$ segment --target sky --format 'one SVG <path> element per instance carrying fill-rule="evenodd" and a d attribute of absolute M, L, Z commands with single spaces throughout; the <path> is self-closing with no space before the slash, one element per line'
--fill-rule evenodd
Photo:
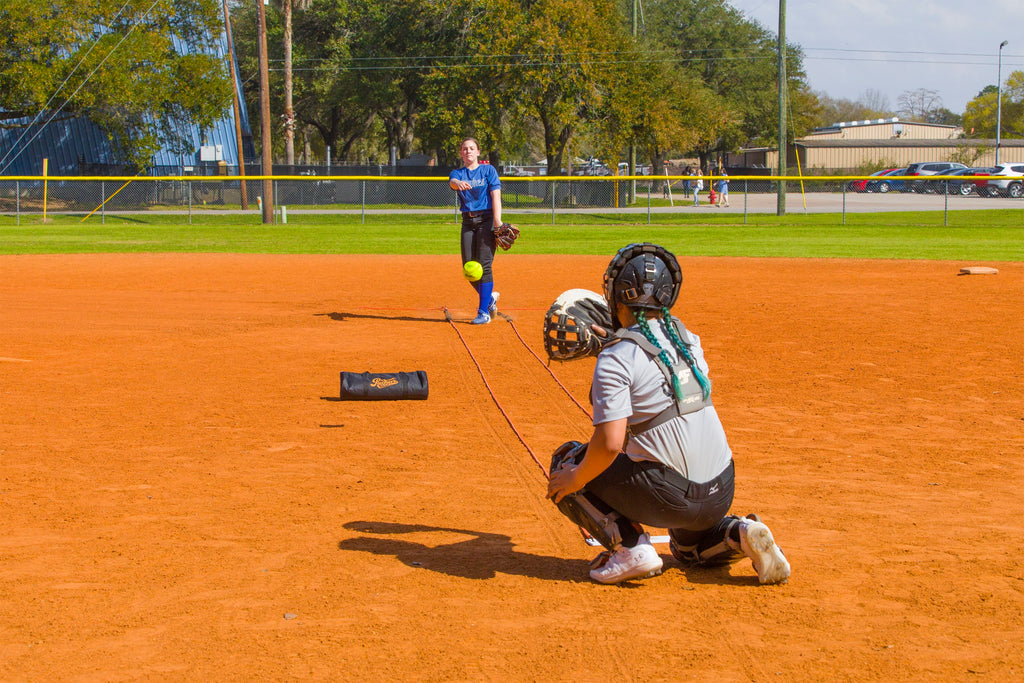
<path fill-rule="evenodd" d="M 944 107 L 961 115 L 970 101 L 987 85 L 995 85 L 999 75 L 998 54 L 1001 41 L 1009 41 L 1002 51 L 1002 82 L 1013 70 L 1024 70 L 1024 0 L 985 0 L 976 3 L 954 0 L 786 0 L 786 38 L 789 45 L 799 45 L 804 53 L 804 66 L 812 90 L 836 99 L 863 100 L 869 89 L 884 95 L 891 110 L 899 109 L 899 95 L 922 88 L 938 92 Z M 728 0 L 729 4 L 774 33 L 778 32 L 780 0 Z"/>

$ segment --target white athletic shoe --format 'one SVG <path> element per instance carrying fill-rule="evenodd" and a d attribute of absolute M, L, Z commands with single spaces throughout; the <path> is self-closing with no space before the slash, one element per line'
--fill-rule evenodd
<path fill-rule="evenodd" d="M 765 524 L 759 521 L 746 519 L 741 523 L 740 532 L 740 547 L 744 554 L 750 558 L 761 584 L 769 584 L 786 583 L 791 572 L 790 564 L 774 540 L 771 532 Z"/>
<path fill-rule="evenodd" d="M 491 317 L 486 313 L 478 312 L 476 318 L 471 321 L 471 324 L 478 325 L 483 324 L 487 324 L 491 322 Z"/>
<path fill-rule="evenodd" d="M 649 534 L 641 535 L 637 545 L 631 548 L 621 547 L 611 553 L 601 553 L 608 558 L 604 564 L 595 568 L 590 571 L 590 576 L 594 581 L 604 584 L 613 584 L 634 578 L 646 578 L 660 574 L 664 563 L 651 542 Z"/>
<path fill-rule="evenodd" d="M 500 296 L 499 292 L 492 292 L 489 306 L 487 311 L 489 315 L 493 317 L 496 313 L 497 308 L 497 303 Z"/>

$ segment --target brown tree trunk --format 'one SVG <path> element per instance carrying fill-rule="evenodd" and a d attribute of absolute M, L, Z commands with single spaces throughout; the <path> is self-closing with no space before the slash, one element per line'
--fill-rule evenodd
<path fill-rule="evenodd" d="M 284 133 L 285 141 L 286 163 L 290 166 L 295 164 L 294 143 L 294 135 L 295 121 L 293 105 L 292 52 L 292 0 L 284 0 L 283 4 L 284 12 L 284 35 L 283 39 L 284 55 L 284 88 L 285 92 Z"/>

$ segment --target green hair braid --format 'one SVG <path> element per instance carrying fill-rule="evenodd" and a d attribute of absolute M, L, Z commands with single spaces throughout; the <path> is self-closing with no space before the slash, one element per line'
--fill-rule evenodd
<path fill-rule="evenodd" d="M 703 397 L 706 401 L 711 392 L 711 388 L 709 380 L 700 370 L 690 351 L 689 346 L 680 339 L 677 333 L 675 325 L 671 324 L 672 318 L 669 308 L 665 307 L 662 311 L 662 322 L 663 328 L 675 348 L 684 358 L 702 389 Z"/>
<path fill-rule="evenodd" d="M 634 315 L 642 332 L 646 338 L 660 350 L 659 357 L 669 370 L 674 394 L 677 400 L 683 400 L 683 392 L 678 378 L 676 374 L 672 363 L 666 351 L 661 347 L 649 326 L 644 309 L 635 309 Z"/>

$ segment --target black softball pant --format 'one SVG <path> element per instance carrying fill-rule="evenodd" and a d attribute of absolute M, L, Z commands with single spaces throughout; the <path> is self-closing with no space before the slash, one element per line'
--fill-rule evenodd
<path fill-rule="evenodd" d="M 727 522 L 726 517 L 732 504 L 735 487 L 735 473 L 732 461 L 722 473 L 709 482 L 697 484 L 689 481 L 675 470 L 661 463 L 646 461 L 634 461 L 621 452 L 607 469 L 586 485 L 585 490 L 598 498 L 624 517 L 644 525 L 669 529 L 677 544 L 685 546 L 706 546 L 723 540 Z"/>
<path fill-rule="evenodd" d="M 492 264 L 494 259 L 495 249 L 495 237 L 493 231 L 493 211 L 483 211 L 481 212 L 462 212 L 461 242 L 461 253 L 463 265 L 469 261 L 477 261 L 483 266 L 483 274 L 478 283 L 493 282 Z"/>

